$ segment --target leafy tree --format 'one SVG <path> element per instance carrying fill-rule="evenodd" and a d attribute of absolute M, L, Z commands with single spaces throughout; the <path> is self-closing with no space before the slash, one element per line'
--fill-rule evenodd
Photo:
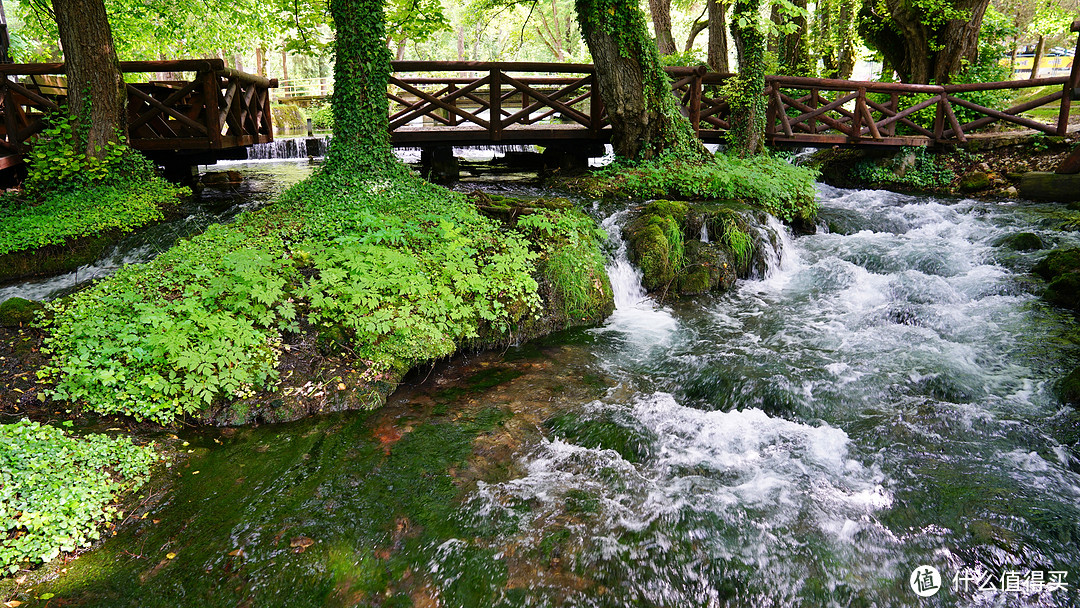
<path fill-rule="evenodd" d="M 960 72 L 966 62 L 971 63 L 977 59 L 979 31 L 989 0 L 864 0 L 860 20 L 859 30 L 868 45 L 882 54 L 888 65 L 895 70 L 904 83 L 947 83 Z"/>
<path fill-rule="evenodd" d="M 815 11 L 815 46 L 823 67 L 822 77 L 846 79 L 850 78 L 855 65 L 857 50 L 860 42 L 858 32 L 858 17 L 862 0 L 820 0 Z"/>

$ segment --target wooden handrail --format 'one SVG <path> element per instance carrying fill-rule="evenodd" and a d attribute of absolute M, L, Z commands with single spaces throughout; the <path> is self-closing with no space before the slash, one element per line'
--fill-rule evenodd
<path fill-rule="evenodd" d="M 217 58 L 200 59 L 155 61 L 128 61 L 120 62 L 121 72 L 126 73 L 159 72 L 200 72 L 225 69 L 224 60 Z M 18 64 L 11 64 L 0 64 L 0 74 L 11 75 L 42 75 L 65 74 L 65 63 L 26 63 Z"/>

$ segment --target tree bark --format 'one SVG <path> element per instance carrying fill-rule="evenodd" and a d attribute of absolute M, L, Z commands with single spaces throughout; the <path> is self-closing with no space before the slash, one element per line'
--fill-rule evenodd
<path fill-rule="evenodd" d="M 576 0 L 578 22 L 596 67 L 597 84 L 612 127 L 612 144 L 617 156 L 630 160 L 647 160 L 667 152 L 686 158 L 706 158 L 710 155 L 695 136 L 689 122 L 682 115 L 670 88 L 670 83 L 660 64 L 658 48 L 651 42 L 646 26 L 645 17 L 635 0 L 617 0 L 613 6 L 599 0 Z"/>
<path fill-rule="evenodd" d="M 265 77 L 266 75 L 266 70 L 265 47 L 259 46 L 255 48 L 256 66 L 256 74 Z"/>
<path fill-rule="evenodd" d="M 102 159 L 106 150 L 106 144 L 117 141 L 118 134 L 126 134 L 126 87 L 123 80 L 104 5 L 102 0 L 53 0 L 53 7 L 63 50 L 66 74 L 68 81 L 68 109 L 86 135 L 86 155 Z"/>
<path fill-rule="evenodd" d="M 965 60 L 973 62 L 977 59 L 979 29 L 990 0 L 948 0 L 951 8 L 965 13 L 968 19 L 951 19 L 938 26 L 927 25 L 925 10 L 907 0 L 884 0 L 886 14 L 877 13 L 874 5 L 868 2 L 863 5 L 864 16 L 861 28 L 864 39 L 885 56 L 903 82 L 923 84 L 933 82 L 945 84 L 960 71 Z M 868 27 L 875 23 L 880 27 Z"/>
<path fill-rule="evenodd" d="M 716 0 L 706 0 L 708 4 L 708 28 L 709 32 L 707 62 L 714 71 L 725 73 L 730 72 L 729 58 L 729 48 L 726 18 L 726 5 Z"/>
<path fill-rule="evenodd" d="M 651 14 L 658 48 L 661 55 L 670 55 L 676 53 L 676 45 L 672 34 L 671 15 L 671 0 L 649 0 L 650 14 Z"/>
<path fill-rule="evenodd" d="M 1037 78 L 1041 61 L 1043 56 L 1045 44 L 1045 39 L 1044 35 L 1040 35 L 1038 41 L 1033 60 L 1032 68 L 1029 79 L 1033 79 Z"/>
<path fill-rule="evenodd" d="M 289 79 L 288 64 L 288 55 L 287 51 L 283 46 L 281 53 L 282 76 L 282 80 L 285 81 Z"/>

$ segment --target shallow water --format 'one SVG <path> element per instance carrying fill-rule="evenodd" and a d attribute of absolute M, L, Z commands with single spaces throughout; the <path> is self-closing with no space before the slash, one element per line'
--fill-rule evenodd
<path fill-rule="evenodd" d="M 1077 234 L 1055 230 L 1067 219 L 1055 205 L 978 202 L 821 188 L 822 222 L 844 231 L 794 238 L 772 223 L 776 245 L 767 275 L 740 283 L 733 292 L 658 305 L 646 296 L 615 235 L 610 271 L 618 308 L 602 327 L 571 332 L 502 352 L 471 356 L 416 373 L 383 410 L 235 431 L 190 433 L 191 458 L 164 474 L 118 536 L 67 566 L 68 572 L 32 593 L 51 592 L 74 605 L 347 606 L 1077 606 L 1080 563 L 1080 417 L 1055 397 L 1052 384 L 1080 362 L 1076 321 L 1038 299 L 1028 271 L 1042 252 L 1014 253 L 993 245 L 1003 235 L 1030 229 L 1055 246 L 1078 246 Z M 920 600 L 908 583 L 915 567 L 936 566 L 944 579 L 936 596 Z M 1031 573 L 1068 572 L 1065 589 L 1034 588 Z M 1010 573 L 1025 578 L 1018 591 L 1000 590 Z M 614 234 L 625 213 L 612 213 L 604 223 Z"/>

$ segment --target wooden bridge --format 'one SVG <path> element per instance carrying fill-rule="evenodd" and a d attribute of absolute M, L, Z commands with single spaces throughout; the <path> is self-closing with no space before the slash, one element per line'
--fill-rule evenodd
<path fill-rule="evenodd" d="M 764 94 L 768 99 L 766 133 L 769 144 L 804 147 L 841 146 L 921 146 L 964 143 L 970 138 L 1001 132 L 1002 128 L 1029 129 L 1049 135 L 1064 135 L 1068 132 L 1071 104 L 1077 89 L 1077 70 L 1067 77 L 940 86 L 777 76 L 767 76 Z M 583 64 L 436 62 L 395 61 L 388 94 L 391 102 L 390 128 L 395 145 L 506 143 L 550 144 L 555 143 L 608 142 L 611 128 L 599 96 L 594 66 Z M 722 86 L 735 75 L 708 72 L 703 68 L 667 67 L 674 93 L 699 137 L 706 142 L 722 142 L 730 126 L 731 108 L 722 95 Z M 990 91 L 1008 91 L 1013 98 L 1023 90 L 1054 86 L 1055 91 L 1007 108 L 989 107 L 978 102 Z M 1050 116 L 1049 123 L 1024 114 L 1037 109 Z"/>
<path fill-rule="evenodd" d="M 1080 62 L 1075 62 L 1069 77 L 940 86 L 769 76 L 766 80 L 768 142 L 780 146 L 921 146 L 963 143 L 971 138 L 992 136 L 1004 127 L 1060 136 L 1068 133 L 1072 102 L 1077 92 Z M 594 67 L 589 64 L 396 61 L 388 84 L 390 131 L 395 145 L 425 147 L 514 144 L 574 147 L 608 142 L 611 134 Z M 278 82 L 226 68 L 220 59 L 124 63 L 121 68 L 130 80 L 146 73 L 144 82 L 128 84 L 128 118 L 131 144 L 161 163 L 202 164 L 223 158 L 245 158 L 244 147 L 273 140 L 269 92 Z M 0 64 L 0 104 L 4 113 L 0 131 L 0 169 L 18 164 L 31 139 L 42 130 L 46 114 L 59 108 L 67 91 L 62 82 L 63 64 Z M 704 68 L 668 67 L 672 90 L 699 137 L 706 142 L 721 142 L 730 126 L 731 110 L 721 91 L 732 75 L 708 72 Z M 1006 92 L 1003 98 L 1016 98 L 1021 90 L 1050 87 L 1052 92 L 1002 109 L 983 105 L 991 92 Z M 170 73 L 172 78 L 150 79 L 151 74 Z"/>
<path fill-rule="evenodd" d="M 137 74 L 173 73 L 174 78 L 127 84 L 127 118 L 131 145 L 158 162 L 180 164 L 203 164 L 223 158 L 245 158 L 245 146 L 273 141 L 269 89 L 276 86 L 276 81 L 226 68 L 221 59 L 121 62 L 121 71 L 128 77 Z M 0 169 L 21 164 L 29 143 L 45 126 L 45 117 L 64 105 L 67 94 L 63 63 L 0 64 L 0 108 L 3 112 L 3 122 L 0 126 Z M 194 74 L 188 79 L 175 78 L 185 73 Z"/>

